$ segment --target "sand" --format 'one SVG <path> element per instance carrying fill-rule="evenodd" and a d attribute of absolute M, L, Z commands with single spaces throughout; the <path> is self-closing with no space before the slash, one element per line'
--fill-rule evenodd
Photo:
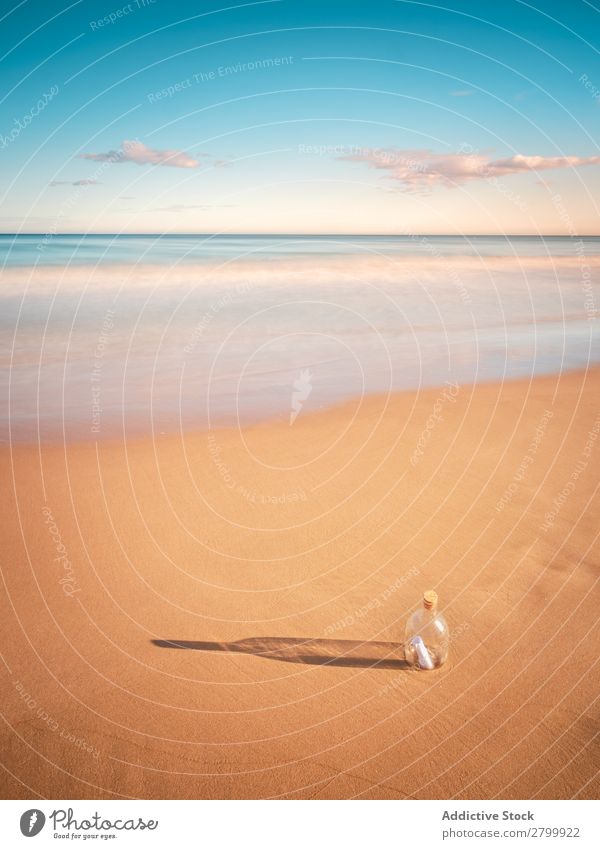
<path fill-rule="evenodd" d="M 454 387 L 360 399 L 333 410 L 313 411 L 308 399 L 295 422 L 271 422 L 247 428 L 58 444 L 5 446 L 2 450 L 2 600 L 3 796 L 21 798 L 589 798 L 598 796 L 598 563 L 600 370 L 497 384 Z M 402 638 L 406 619 L 427 588 L 436 588 L 452 634 L 449 662 L 434 672 L 414 672 L 403 661 Z"/>

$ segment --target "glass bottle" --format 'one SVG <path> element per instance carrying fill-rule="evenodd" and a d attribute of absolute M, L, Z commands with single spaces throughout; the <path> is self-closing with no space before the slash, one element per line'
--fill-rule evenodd
<path fill-rule="evenodd" d="M 444 618 L 437 610 L 438 596 L 434 590 L 429 590 L 424 593 L 422 606 L 413 613 L 407 623 L 405 633 L 405 658 L 408 664 L 418 669 L 434 669 L 440 666 L 447 660 L 449 645 L 449 628 Z"/>

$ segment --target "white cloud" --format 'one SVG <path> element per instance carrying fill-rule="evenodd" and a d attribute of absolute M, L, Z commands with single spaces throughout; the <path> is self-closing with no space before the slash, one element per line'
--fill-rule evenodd
<path fill-rule="evenodd" d="M 113 150 L 103 153 L 88 153 L 80 154 L 80 158 L 103 162 L 123 163 L 130 162 L 139 165 L 152 165 L 182 168 L 195 168 L 199 166 L 199 161 L 191 157 L 183 151 L 177 150 L 161 150 L 150 148 L 142 142 L 135 140 L 125 140 L 119 150 Z"/>

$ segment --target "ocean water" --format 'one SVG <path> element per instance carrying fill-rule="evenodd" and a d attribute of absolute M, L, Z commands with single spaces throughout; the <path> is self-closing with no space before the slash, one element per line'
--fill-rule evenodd
<path fill-rule="evenodd" d="M 599 302 L 600 238 L 356 236 L 134 236 L 0 235 L 0 439 L 109 438 L 124 432 L 155 432 L 275 419 L 294 424 L 298 417 L 360 395 L 454 383 L 512 379 L 585 367 L 600 361 L 596 316 Z"/>

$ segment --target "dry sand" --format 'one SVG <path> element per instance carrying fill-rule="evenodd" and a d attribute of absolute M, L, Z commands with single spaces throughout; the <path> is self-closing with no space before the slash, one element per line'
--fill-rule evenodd
<path fill-rule="evenodd" d="M 598 563 L 600 370 L 530 380 L 364 398 L 330 411 L 302 410 L 295 423 L 270 423 L 246 429 L 59 445 L 4 447 L 2 454 L 2 570 L 6 593 L 1 604 L 4 797 L 284 798 L 590 798 L 598 795 Z M 430 586 L 437 590 L 452 631 L 450 660 L 434 673 L 406 669 L 401 644 L 405 620 Z"/>

